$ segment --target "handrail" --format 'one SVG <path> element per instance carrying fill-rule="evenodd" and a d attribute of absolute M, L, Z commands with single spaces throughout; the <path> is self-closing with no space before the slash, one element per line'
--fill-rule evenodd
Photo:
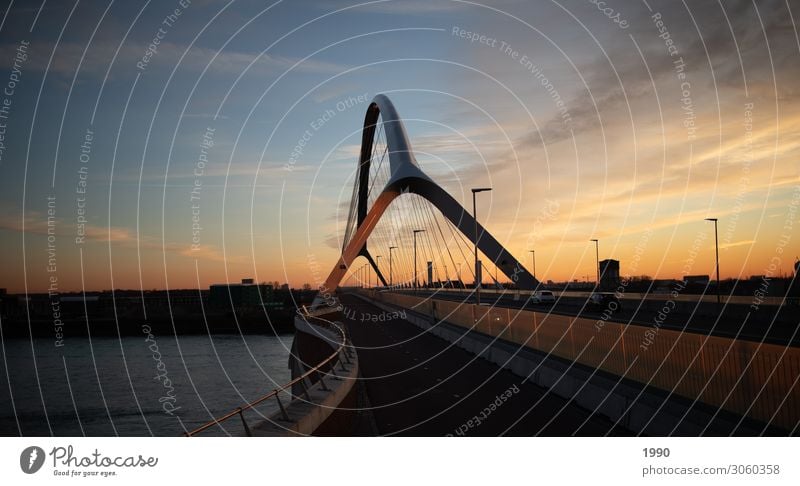
<path fill-rule="evenodd" d="M 308 321 L 310 319 L 318 320 L 324 323 L 323 327 L 327 327 L 337 332 L 341 339 L 337 349 L 331 355 L 315 366 L 296 378 L 274 389 L 269 393 L 251 402 L 245 404 L 224 415 L 213 420 L 189 432 L 185 432 L 183 436 L 192 437 L 216 425 L 220 425 L 224 422 L 238 415 L 241 419 L 248 437 L 252 435 L 249 427 L 244 418 L 243 412 L 251 409 L 271 398 L 275 398 L 284 419 L 288 422 L 289 418 L 279 396 L 280 392 L 284 391 L 299 383 L 303 386 L 304 392 L 308 400 L 308 391 L 305 385 L 305 380 L 315 372 L 324 390 L 328 388 L 322 378 L 321 368 L 339 358 L 343 350 L 347 358 L 346 350 L 347 338 L 344 329 L 335 323 L 322 318 L 297 312 Z M 335 374 L 336 363 L 332 363 L 331 370 Z"/>

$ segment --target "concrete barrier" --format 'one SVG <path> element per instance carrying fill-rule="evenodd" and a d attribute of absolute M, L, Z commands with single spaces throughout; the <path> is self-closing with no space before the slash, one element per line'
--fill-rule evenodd
<path fill-rule="evenodd" d="M 446 338 L 464 340 L 464 330 L 488 337 L 488 341 L 472 337 L 470 345 L 477 353 L 512 370 L 517 365 L 522 373 L 531 372 L 530 363 L 543 363 L 553 357 L 564 363 L 574 363 L 640 384 L 650 389 L 661 390 L 659 401 L 678 396 L 687 407 L 695 401 L 789 431 L 795 428 L 800 420 L 800 390 L 796 387 L 800 374 L 800 349 L 669 330 L 525 310 L 473 305 L 401 294 L 372 292 L 367 294 L 372 302 L 412 311 L 417 324 L 437 331 Z M 551 378 L 532 377 L 542 383 L 559 383 L 566 396 L 572 397 L 581 384 L 571 376 L 556 382 L 554 374 Z M 603 403 L 604 408 L 624 409 L 623 403 Z M 538 370 L 544 374 L 557 372 L 561 366 Z M 528 360 L 528 365 L 521 364 L 515 353 Z M 592 400 L 586 399 L 586 407 L 592 409 Z M 580 393 L 591 395 L 584 385 Z M 639 409 L 640 415 L 647 415 L 647 410 Z M 627 420 L 635 426 L 635 420 L 628 416 Z M 698 426 L 704 425 L 700 416 Z M 607 390 L 598 396 L 609 395 Z M 532 360 L 531 354 L 540 356 Z"/>
<path fill-rule="evenodd" d="M 292 391 L 294 398 L 284 407 L 289 420 L 283 416 L 283 412 L 277 411 L 252 428 L 252 435 L 257 436 L 305 436 L 314 434 L 320 428 L 325 427 L 325 435 L 348 435 L 353 425 L 335 417 L 340 404 L 352 401 L 359 370 L 357 353 L 352 353 L 342 357 L 347 361 L 334 365 L 334 369 L 323 369 L 324 378 L 320 380 L 315 376 L 294 387 Z M 339 338 L 334 332 L 312 323 L 301 317 L 295 317 L 296 334 L 290 358 L 293 379 L 323 360 L 339 347 Z"/>

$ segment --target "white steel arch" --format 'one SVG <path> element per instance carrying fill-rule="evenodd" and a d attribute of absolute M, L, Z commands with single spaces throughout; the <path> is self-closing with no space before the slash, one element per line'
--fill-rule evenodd
<path fill-rule="evenodd" d="M 393 200 L 404 193 L 414 193 L 428 200 L 457 228 L 471 241 L 475 241 L 475 222 L 472 216 L 451 196 L 422 171 L 416 160 L 404 126 L 395 107 L 386 95 L 378 94 L 372 101 L 367 110 L 363 129 L 359 165 L 357 201 L 357 226 L 353 235 L 345 244 L 341 255 L 320 290 L 318 300 L 327 300 L 336 289 L 354 260 L 359 256 L 365 256 L 385 285 L 385 280 L 366 248 L 366 242 L 378 222 Z M 539 283 L 495 238 L 478 223 L 477 227 L 478 249 L 521 289 L 535 289 Z M 371 207 L 367 208 L 370 166 L 373 140 L 379 117 L 386 136 L 390 168 L 389 180 Z"/>

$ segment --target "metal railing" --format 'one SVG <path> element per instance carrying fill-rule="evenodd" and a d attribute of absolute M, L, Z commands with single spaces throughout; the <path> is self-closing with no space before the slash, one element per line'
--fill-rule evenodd
<path fill-rule="evenodd" d="M 716 294 L 683 294 L 676 296 L 670 293 L 640 292 L 626 292 L 619 297 L 625 300 L 641 300 L 664 301 L 669 300 L 691 302 L 697 302 L 716 303 Z M 768 296 L 761 298 L 762 305 L 786 306 L 799 305 L 797 297 L 787 296 Z M 513 295 L 518 292 L 520 296 L 527 296 L 532 294 L 534 290 L 508 289 L 499 289 L 483 287 L 480 293 L 488 294 Z M 749 305 L 753 304 L 753 295 L 722 295 L 722 303 Z M 552 290 L 555 296 L 567 297 L 588 298 L 593 292 L 589 290 Z M 474 292 L 474 288 L 447 288 L 431 287 L 422 289 L 430 292 L 457 293 L 469 294 Z M 402 288 L 386 289 L 378 288 L 378 292 L 386 292 L 411 293 L 411 289 Z"/>
<path fill-rule="evenodd" d="M 329 374 L 321 369 L 330 364 L 330 374 L 337 378 L 336 365 L 340 365 L 341 371 L 349 371 L 345 364 L 351 364 L 351 349 L 347 347 L 347 336 L 345 330 L 337 324 L 322 318 L 297 311 L 307 322 L 316 321 L 315 324 L 333 331 L 338 334 L 340 341 L 336 350 L 321 362 L 298 377 L 274 389 L 269 393 L 203 425 L 189 432 L 185 432 L 184 436 L 191 437 L 197 435 L 234 417 L 239 416 L 247 436 L 252 436 L 252 432 L 244 416 L 244 412 L 250 410 L 272 398 L 276 400 L 283 420 L 289 422 L 290 418 L 283 403 L 280 398 L 280 393 L 291 389 L 296 383 L 301 385 L 306 400 L 310 400 L 306 379 L 315 374 L 324 392 L 330 390 L 324 380 L 324 376 Z"/>

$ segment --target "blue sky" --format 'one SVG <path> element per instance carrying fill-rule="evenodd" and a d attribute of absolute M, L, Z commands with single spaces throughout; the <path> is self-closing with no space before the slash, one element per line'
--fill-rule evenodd
<path fill-rule="evenodd" d="M 5 286 L 14 291 L 46 289 L 47 197 L 55 195 L 59 285 L 61 289 L 191 287 L 248 276 L 298 285 L 315 280 L 308 258 L 333 263 L 353 171 L 367 99 L 387 92 L 404 118 L 420 164 L 463 201 L 462 188 L 487 181 L 506 190 L 493 192 L 484 216 L 488 228 L 522 260 L 527 250 L 533 219 L 549 199 L 558 198 L 562 212 L 535 236 L 542 266 L 553 279 L 577 278 L 592 270 L 594 255 L 585 240 L 600 235 L 606 254 L 626 262 L 644 231 L 656 231 L 645 265 L 630 271 L 676 277 L 687 246 L 710 214 L 726 218 L 729 276 L 763 273 L 782 230 L 798 184 L 796 79 L 800 47 L 784 1 L 769 2 L 758 10 L 746 2 L 608 2 L 604 12 L 592 1 L 498 1 L 485 4 L 432 0 L 358 4 L 346 1 L 244 2 L 133 2 L 13 2 L 6 10 L 0 33 L 0 86 L 6 86 L 20 41 L 31 42 L 12 98 L 0 182 L 0 239 L 9 257 Z M 675 67 L 652 17 L 660 14 L 687 64 L 698 133 L 688 141 Z M 87 242 L 75 245 L 81 145 L 89 128 L 93 133 L 86 194 Z M 519 59 L 524 56 L 546 75 L 572 119 L 565 126 L 551 92 Z M 201 176 L 195 175 L 204 135 L 211 131 L 213 141 Z M 291 171 L 284 169 L 306 129 L 313 133 Z M 163 38 L 144 69 L 137 67 L 161 26 Z M 459 27 L 497 42 L 473 42 L 452 33 Z M 743 129 L 744 105 L 754 103 L 753 128 Z M 191 247 L 193 214 L 201 226 L 199 248 Z M 319 129 L 309 128 L 328 109 L 335 114 Z M 201 187 L 194 214 L 190 196 L 197 179 Z M 162 20 L 177 8 L 182 12 L 169 27 Z M 625 29 L 612 19 L 617 12 L 630 25 Z M 518 56 L 498 49 L 504 41 Z M 747 183 L 740 187 L 746 165 Z"/>

